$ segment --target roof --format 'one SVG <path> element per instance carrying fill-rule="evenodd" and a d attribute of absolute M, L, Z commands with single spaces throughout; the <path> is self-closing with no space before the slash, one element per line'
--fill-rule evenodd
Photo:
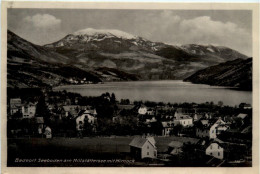
<path fill-rule="evenodd" d="M 178 120 L 189 119 L 193 119 L 188 115 L 180 114 L 176 114 L 178 115 L 175 115 L 175 119 Z"/>
<path fill-rule="evenodd" d="M 130 110 L 134 108 L 134 105 L 124 105 L 118 104 L 117 106 L 119 110 L 124 110 L 122 109 L 129 110 Z"/>
<path fill-rule="evenodd" d="M 154 148 L 156 148 L 155 143 L 155 139 L 152 137 L 143 138 L 139 137 L 135 137 L 130 143 L 129 145 L 134 147 L 141 148 L 142 148 L 144 144 L 148 141 Z"/>
<path fill-rule="evenodd" d="M 129 145 L 134 147 L 141 148 L 142 148 L 142 147 L 146 142 L 147 141 L 149 140 L 143 138 L 137 137 L 135 137 L 130 143 Z"/>
<path fill-rule="evenodd" d="M 240 132 L 244 134 L 251 133 L 252 133 L 252 126 L 249 126 L 247 127 Z"/>
<path fill-rule="evenodd" d="M 67 112 L 72 111 L 70 110 L 74 110 L 80 106 L 76 105 L 65 105 L 67 106 L 63 106 L 63 109 Z"/>
<path fill-rule="evenodd" d="M 174 122 L 162 122 L 162 125 L 164 128 L 169 127 L 173 127 L 174 126 Z"/>
<path fill-rule="evenodd" d="M 241 113 L 236 117 L 243 119 L 245 119 L 245 117 L 249 116 L 247 114 L 243 114 Z"/>
<path fill-rule="evenodd" d="M 208 125 L 209 124 L 209 120 L 201 120 L 202 125 Z"/>
<path fill-rule="evenodd" d="M 176 141 L 172 141 L 167 145 L 170 147 L 179 148 L 183 146 L 183 142 Z"/>
<path fill-rule="evenodd" d="M 44 121 L 43 117 L 35 117 L 36 121 L 36 123 L 41 124 L 45 123 L 44 122 Z"/>
<path fill-rule="evenodd" d="M 19 98 L 12 98 L 11 100 L 10 98 L 10 103 L 21 103 L 21 99 Z"/>

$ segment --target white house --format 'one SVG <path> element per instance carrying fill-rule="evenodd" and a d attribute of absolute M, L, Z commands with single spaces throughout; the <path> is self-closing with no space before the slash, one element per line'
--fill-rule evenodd
<path fill-rule="evenodd" d="M 44 133 L 46 136 L 46 138 L 52 138 L 52 133 L 51 128 L 47 126 L 45 129 L 45 133 Z"/>
<path fill-rule="evenodd" d="M 154 110 L 150 108 L 147 110 L 147 115 L 155 115 L 155 110 Z"/>
<path fill-rule="evenodd" d="M 225 122 L 220 118 L 217 121 L 213 122 L 209 122 L 209 120 L 201 120 L 200 122 L 200 126 L 196 128 L 196 136 L 202 138 L 208 137 L 209 139 L 213 139 L 218 137 L 216 136 L 222 132 L 222 131 L 226 131 L 229 128 Z"/>
<path fill-rule="evenodd" d="M 84 110 L 82 114 L 81 111 L 79 115 L 76 119 L 76 130 L 78 131 L 82 131 L 86 120 L 87 120 L 89 124 L 94 125 L 96 123 L 97 119 L 95 115 L 96 114 L 92 114 L 88 111 L 90 110 L 86 110 L 85 112 Z"/>
<path fill-rule="evenodd" d="M 145 115 L 147 112 L 147 107 L 143 105 L 139 107 L 138 110 L 138 114 L 143 115 Z"/>
<path fill-rule="evenodd" d="M 217 142 L 214 142 L 210 143 L 208 147 L 206 149 L 206 155 L 212 156 L 219 159 L 223 159 L 224 157 L 224 149 L 222 145 L 220 144 L 222 143 Z"/>
<path fill-rule="evenodd" d="M 31 118 L 35 117 L 36 111 L 36 105 L 32 103 L 28 103 L 30 104 L 26 104 L 22 106 L 22 112 L 23 118 Z"/>
<path fill-rule="evenodd" d="M 130 143 L 129 145 L 130 147 L 130 152 L 132 155 L 133 156 L 138 159 L 149 158 L 153 158 L 151 159 L 157 158 L 157 152 L 156 143 L 153 137 L 143 138 L 139 137 L 135 137 Z"/>
<path fill-rule="evenodd" d="M 174 119 L 174 124 L 175 126 L 179 124 L 183 126 L 184 127 L 194 126 L 193 125 L 193 121 L 192 117 L 191 117 L 187 115 L 179 114 L 175 114 Z"/>
<path fill-rule="evenodd" d="M 174 126 L 174 122 L 172 121 L 166 121 L 162 122 L 162 128 L 163 126 L 162 132 L 162 136 L 169 136 L 171 132 L 172 131 Z"/>
<path fill-rule="evenodd" d="M 10 99 L 10 114 L 12 115 L 19 111 L 21 108 L 21 99 L 19 98 L 14 98 Z"/>

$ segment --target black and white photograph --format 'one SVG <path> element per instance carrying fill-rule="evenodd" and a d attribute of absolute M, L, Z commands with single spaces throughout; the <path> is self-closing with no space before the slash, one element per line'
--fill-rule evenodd
<path fill-rule="evenodd" d="M 174 167 L 253 167 L 253 143 L 254 118 L 259 116 L 253 114 L 254 105 L 253 100 L 254 83 L 253 78 L 253 63 L 257 57 L 253 57 L 253 10 L 240 9 L 125 9 L 43 8 L 39 7 L 35 8 L 7 8 L 6 49 L 6 117 L 6 141 L 7 167 Z"/>

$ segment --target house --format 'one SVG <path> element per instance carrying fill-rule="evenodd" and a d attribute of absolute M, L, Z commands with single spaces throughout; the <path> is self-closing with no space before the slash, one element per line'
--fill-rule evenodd
<path fill-rule="evenodd" d="M 245 114 L 241 113 L 237 115 L 237 118 L 241 118 L 243 121 L 248 115 L 249 114 Z"/>
<path fill-rule="evenodd" d="M 210 143 L 206 149 L 206 155 L 212 156 L 218 159 L 223 159 L 224 157 L 224 150 L 225 152 L 224 146 L 225 148 L 224 142 L 223 142 L 220 140 L 214 140 L 214 141 Z"/>
<path fill-rule="evenodd" d="M 66 105 L 62 107 L 62 112 L 61 110 L 62 116 L 62 117 L 66 117 L 70 116 L 74 118 L 77 116 L 78 116 L 78 114 L 80 107 L 79 105 Z"/>
<path fill-rule="evenodd" d="M 177 155 L 182 152 L 182 150 L 183 142 L 177 141 L 171 141 L 168 145 L 168 152 L 172 155 Z"/>
<path fill-rule="evenodd" d="M 150 123 L 157 122 L 157 118 L 156 120 L 155 116 L 151 116 L 153 117 L 147 117 L 145 121 L 146 123 Z M 149 114 L 149 116 L 150 116 L 150 115 Z"/>
<path fill-rule="evenodd" d="M 84 127 L 85 119 L 86 114 L 85 116 L 84 114 L 79 116 L 76 118 L 76 130 L 79 131 L 83 131 Z"/>
<path fill-rule="evenodd" d="M 80 111 L 78 115 L 75 120 L 76 120 L 76 130 L 79 131 L 83 131 L 86 120 L 91 126 L 92 124 L 92 126 L 96 124 L 97 120 L 95 109 L 92 110 L 84 110 Z"/>
<path fill-rule="evenodd" d="M 138 114 L 143 115 L 145 115 L 147 112 L 147 107 L 143 105 L 141 105 L 138 109 Z"/>
<path fill-rule="evenodd" d="M 193 121 L 195 122 L 200 120 L 203 116 L 203 115 L 197 113 L 193 113 L 195 114 L 192 114 Z"/>
<path fill-rule="evenodd" d="M 153 115 L 155 115 L 155 110 L 151 108 L 150 107 L 147 111 L 147 115 L 155 116 Z"/>
<path fill-rule="evenodd" d="M 244 103 L 240 103 L 239 108 L 242 109 L 252 109 L 252 106 L 250 104 Z"/>
<path fill-rule="evenodd" d="M 175 126 L 179 124 L 183 126 L 184 127 L 188 127 L 193 126 L 193 121 L 192 117 L 191 117 L 187 115 L 179 114 L 175 114 L 174 117 L 174 126 Z"/>
<path fill-rule="evenodd" d="M 27 103 L 29 104 L 24 104 L 22 107 L 22 112 L 23 118 L 31 118 L 35 117 L 36 111 L 36 104 L 32 103 Z"/>
<path fill-rule="evenodd" d="M 16 113 L 20 110 L 21 110 L 21 104 L 22 106 L 21 101 L 21 99 L 19 98 L 14 98 L 10 99 L 10 114 L 12 115 Z"/>
<path fill-rule="evenodd" d="M 86 120 L 87 119 L 89 124 L 93 124 L 96 123 L 97 118 L 96 117 L 97 114 L 95 109 L 91 110 L 81 110 L 78 114 L 78 116 L 83 117 L 84 117 L 83 120 Z M 78 118 L 77 116 L 76 121 Z"/>
<path fill-rule="evenodd" d="M 200 120 L 199 124 L 197 125 L 196 132 L 196 136 L 202 138 L 206 137 L 210 139 L 212 139 L 217 138 L 217 134 L 218 135 L 222 132 L 227 130 L 228 129 L 229 129 L 228 125 L 220 118 L 217 120 Z"/>
<path fill-rule="evenodd" d="M 43 117 L 35 117 L 35 121 L 37 126 L 37 131 L 39 135 L 43 134 L 44 121 Z"/>
<path fill-rule="evenodd" d="M 45 129 L 44 135 L 45 133 L 46 137 L 47 138 L 52 138 L 52 131 L 50 127 L 48 125 Z"/>
<path fill-rule="evenodd" d="M 135 137 L 130 143 L 129 145 L 130 147 L 130 152 L 132 156 L 136 159 L 152 158 L 151 159 L 157 158 L 157 149 L 155 145 L 156 143 L 153 137 L 143 138 L 139 137 Z"/>
<path fill-rule="evenodd" d="M 162 136 L 169 136 L 171 132 L 172 131 L 174 126 L 174 122 L 172 121 L 165 121 L 161 122 L 162 124 Z"/>
<path fill-rule="evenodd" d="M 244 124 L 246 119 L 247 117 L 248 119 L 248 114 L 245 114 L 241 113 L 237 115 L 237 118 L 240 118 L 242 120 L 242 124 Z"/>

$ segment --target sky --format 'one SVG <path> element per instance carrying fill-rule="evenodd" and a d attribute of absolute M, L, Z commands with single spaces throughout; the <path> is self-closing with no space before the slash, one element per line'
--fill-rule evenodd
<path fill-rule="evenodd" d="M 58 41 L 68 34 L 73 33 L 79 30 L 87 28 L 104 29 L 115 29 L 124 31 L 134 35 L 140 36 L 151 41 L 162 42 L 175 45 L 190 44 L 200 44 L 207 45 L 209 44 L 229 47 L 238 51 L 248 56 L 252 56 L 252 14 L 250 10 L 125 10 L 87 9 L 13 9 L 8 9 L 8 29 L 12 31 L 21 37 L 35 44 L 42 45 Z"/>

